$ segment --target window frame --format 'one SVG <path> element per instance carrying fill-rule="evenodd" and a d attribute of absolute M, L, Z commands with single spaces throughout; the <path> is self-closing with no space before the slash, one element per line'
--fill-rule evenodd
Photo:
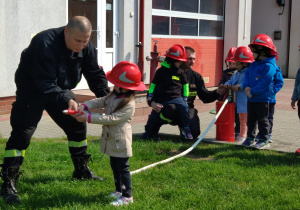
<path fill-rule="evenodd" d="M 168 17 L 169 19 L 169 35 L 152 34 L 151 37 L 154 38 L 178 38 L 199 39 L 215 39 L 220 40 L 224 39 L 224 10 L 225 4 L 224 0 L 223 1 L 223 16 L 217 15 L 206 14 L 200 13 L 200 0 L 197 1 L 199 1 L 198 6 L 198 13 L 189 12 L 173 11 L 171 10 L 172 0 L 170 0 L 170 10 L 154 9 L 152 7 L 152 16 L 159 16 Z M 196 19 L 198 22 L 198 27 L 197 31 L 198 35 L 197 36 L 189 35 L 172 35 L 171 32 L 171 19 L 172 17 L 179 18 L 192 19 Z M 222 37 L 210 36 L 199 36 L 200 22 L 200 20 L 222 21 Z"/>

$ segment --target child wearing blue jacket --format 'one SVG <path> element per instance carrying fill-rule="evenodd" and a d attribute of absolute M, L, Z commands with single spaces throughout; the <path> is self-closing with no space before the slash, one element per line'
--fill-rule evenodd
<path fill-rule="evenodd" d="M 283 78 L 280 67 L 276 66 L 276 72 L 274 80 L 274 84 L 273 86 L 271 99 L 269 102 L 269 113 L 268 117 L 269 123 L 269 132 L 268 139 L 269 143 L 272 143 L 272 132 L 274 116 L 276 101 L 276 96 L 277 92 L 279 92 L 283 86 L 284 82 L 283 83 Z M 258 134 L 256 137 L 256 141 L 257 141 L 261 138 L 260 137 Z M 276 62 L 278 60 L 277 56 L 276 58 Z"/>
<path fill-rule="evenodd" d="M 247 96 L 244 89 L 242 84 L 244 80 L 246 70 L 254 60 L 253 54 L 250 49 L 250 48 L 243 46 L 237 48 L 234 54 L 233 59 L 235 61 L 236 69 L 237 69 L 230 79 L 225 84 L 225 88 L 234 90 L 235 92 L 235 100 L 237 111 L 239 118 L 240 131 L 239 136 L 236 140 L 237 143 L 241 143 L 246 139 L 247 131 Z"/>
<path fill-rule="evenodd" d="M 269 132 L 269 122 L 268 118 L 269 112 L 269 102 L 272 98 L 272 94 L 277 65 L 276 66 L 275 55 L 277 55 L 276 49 L 271 38 L 267 35 L 263 34 L 257 34 L 249 45 L 253 54 L 255 61 L 250 66 L 246 72 L 244 81 L 243 86 L 248 97 L 247 107 L 248 117 L 247 125 L 248 127 L 247 138 L 242 145 L 248 147 L 253 146 L 258 149 L 262 149 L 269 146 L 268 138 Z M 258 125 L 259 134 L 260 138 L 259 140 L 255 145 L 256 122 Z"/>

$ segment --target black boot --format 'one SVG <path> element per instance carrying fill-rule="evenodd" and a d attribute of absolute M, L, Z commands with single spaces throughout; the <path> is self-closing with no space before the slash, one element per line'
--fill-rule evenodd
<path fill-rule="evenodd" d="M 2 166 L 2 169 L 0 173 L 0 177 L 2 178 L 3 182 L 1 188 L 1 195 L 6 203 L 20 203 L 20 200 L 18 195 L 17 192 L 16 186 L 18 178 L 21 173 L 19 170 L 20 167 L 15 166 L 11 166 L 7 168 L 3 168 Z"/>
<path fill-rule="evenodd" d="M 78 179 L 93 179 L 103 181 L 103 178 L 95 175 L 94 174 L 89 168 L 89 163 L 91 155 L 90 154 L 86 154 L 77 157 L 71 156 L 74 166 L 75 169 L 73 173 L 73 178 Z"/>

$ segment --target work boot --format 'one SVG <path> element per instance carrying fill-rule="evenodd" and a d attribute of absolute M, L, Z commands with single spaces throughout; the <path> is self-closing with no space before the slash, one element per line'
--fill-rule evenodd
<path fill-rule="evenodd" d="M 3 182 L 1 186 L 1 195 L 6 203 L 11 203 L 9 204 L 16 203 L 20 203 L 20 201 L 19 196 L 18 196 L 16 187 L 19 176 L 22 172 L 19 171 L 19 167 L 15 166 L 11 166 L 7 168 L 6 169 L 2 167 L 2 169 L 0 173 L 0 177 L 2 178 Z"/>
<path fill-rule="evenodd" d="M 76 157 L 77 156 L 71 156 L 74 166 L 75 169 L 73 173 L 73 178 L 78 179 L 93 179 L 103 181 L 103 178 L 95 175 L 94 174 L 89 168 L 89 162 L 91 158 L 91 155 L 89 154 L 84 154 L 84 155 Z"/>

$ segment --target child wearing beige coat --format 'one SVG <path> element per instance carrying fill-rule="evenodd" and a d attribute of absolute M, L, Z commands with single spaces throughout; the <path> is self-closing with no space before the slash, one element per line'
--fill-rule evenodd
<path fill-rule="evenodd" d="M 115 191 L 108 196 L 108 197 L 116 199 L 110 204 L 117 206 L 128 205 L 129 203 L 133 203 L 131 177 L 129 169 L 129 159 L 132 155 L 132 136 L 131 121 L 135 111 L 135 91 L 141 91 L 145 89 L 145 85 L 141 80 L 141 76 L 139 68 L 133 63 L 126 61 L 122 61 L 115 66 L 112 70 L 106 74 L 107 80 L 114 84 L 113 90 L 108 96 L 87 101 L 80 105 L 78 109 L 80 113 L 75 116 L 78 121 L 96 124 L 102 124 L 101 148 L 101 152 L 110 156 L 110 164 L 113 171 L 115 184 Z M 99 109 L 99 113 L 91 113 L 85 111 L 95 109 Z M 105 115 L 102 115 L 102 108 L 105 108 Z"/>

